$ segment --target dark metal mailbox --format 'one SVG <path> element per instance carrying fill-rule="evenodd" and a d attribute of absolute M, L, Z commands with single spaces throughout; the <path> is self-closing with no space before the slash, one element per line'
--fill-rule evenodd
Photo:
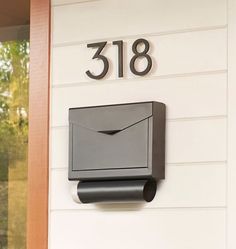
<path fill-rule="evenodd" d="M 157 102 L 144 102 L 142 103 L 136 103 L 79 108 L 70 108 L 69 113 L 69 180 L 79 180 L 81 183 L 91 181 L 101 181 L 144 180 L 150 179 L 155 180 L 164 179 L 165 175 L 165 104 Z"/>

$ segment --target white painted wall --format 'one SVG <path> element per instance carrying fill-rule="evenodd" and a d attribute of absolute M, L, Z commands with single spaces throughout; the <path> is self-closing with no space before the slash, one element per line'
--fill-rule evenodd
<path fill-rule="evenodd" d="M 228 147 L 227 129 L 228 125 L 227 60 L 227 9 L 226 0 L 93 0 L 89 1 L 69 0 L 53 0 L 52 5 L 52 27 L 51 120 L 50 186 L 49 227 L 49 249 L 145 249 L 226 249 L 227 225 L 227 194 L 228 188 L 227 171 Z M 72 201 L 70 193 L 70 184 L 67 179 L 68 155 L 68 108 L 73 107 L 142 101 L 148 100 L 163 101 L 167 106 L 166 178 L 159 187 L 154 201 L 148 204 L 137 205 L 133 204 L 105 205 L 78 205 Z M 138 38 L 144 38 L 150 41 L 151 49 L 150 53 L 155 60 L 155 66 L 150 74 L 144 77 L 136 77 L 127 70 L 124 78 L 118 79 L 116 67 L 117 55 L 116 47 L 110 46 L 104 51 L 113 66 L 106 78 L 100 81 L 95 81 L 86 77 L 85 71 L 89 69 L 99 73 L 103 65 L 91 60 L 94 50 L 87 49 L 86 44 L 94 42 L 107 40 L 110 45 L 113 40 L 121 39 L 125 41 L 127 54 L 124 61 L 129 61 L 132 56 L 130 45 Z"/>

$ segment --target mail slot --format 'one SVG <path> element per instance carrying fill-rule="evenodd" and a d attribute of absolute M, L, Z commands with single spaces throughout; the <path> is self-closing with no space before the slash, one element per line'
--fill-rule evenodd
<path fill-rule="evenodd" d="M 92 193 L 83 189 L 90 186 L 94 190 L 94 186 L 103 185 L 102 190 L 107 185 L 115 189 L 115 185 L 111 184 L 112 181 L 120 186 L 126 186 L 121 181 L 136 180 L 153 180 L 157 181 L 165 178 L 165 104 L 157 102 L 144 102 L 140 103 L 135 103 L 77 108 L 73 108 L 69 109 L 69 180 L 76 180 L 81 182 L 78 185 L 78 191 L 80 185 L 83 193 Z M 144 185 L 138 188 L 144 192 Z M 121 190 L 126 198 L 124 188 Z M 111 197 L 112 200 L 116 200 L 115 196 Z M 118 187 L 114 192 L 120 191 Z M 100 199 L 95 196 L 95 200 Z M 137 181 L 134 185 L 137 186 Z"/>

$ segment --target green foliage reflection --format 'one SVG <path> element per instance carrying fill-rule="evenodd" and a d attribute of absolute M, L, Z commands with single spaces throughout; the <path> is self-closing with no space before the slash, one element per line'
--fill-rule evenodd
<path fill-rule="evenodd" d="M 29 41 L 12 41 L 8 42 L 0 43 L 0 249 L 7 248 L 25 249 L 25 228 L 26 210 L 25 206 L 26 200 L 26 194 L 27 150 L 28 128 L 28 96 L 29 74 Z"/>

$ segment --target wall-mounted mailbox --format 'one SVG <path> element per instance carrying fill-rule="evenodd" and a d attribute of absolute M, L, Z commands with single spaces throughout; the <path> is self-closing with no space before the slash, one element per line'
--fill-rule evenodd
<path fill-rule="evenodd" d="M 165 177 L 165 104 L 157 102 L 144 102 L 142 103 L 135 103 L 115 105 L 78 108 L 70 108 L 69 113 L 69 180 L 78 180 L 77 195 L 81 202 L 86 203 L 96 202 L 133 201 L 145 200 L 150 201 L 154 198 L 156 190 L 156 181 Z"/>

